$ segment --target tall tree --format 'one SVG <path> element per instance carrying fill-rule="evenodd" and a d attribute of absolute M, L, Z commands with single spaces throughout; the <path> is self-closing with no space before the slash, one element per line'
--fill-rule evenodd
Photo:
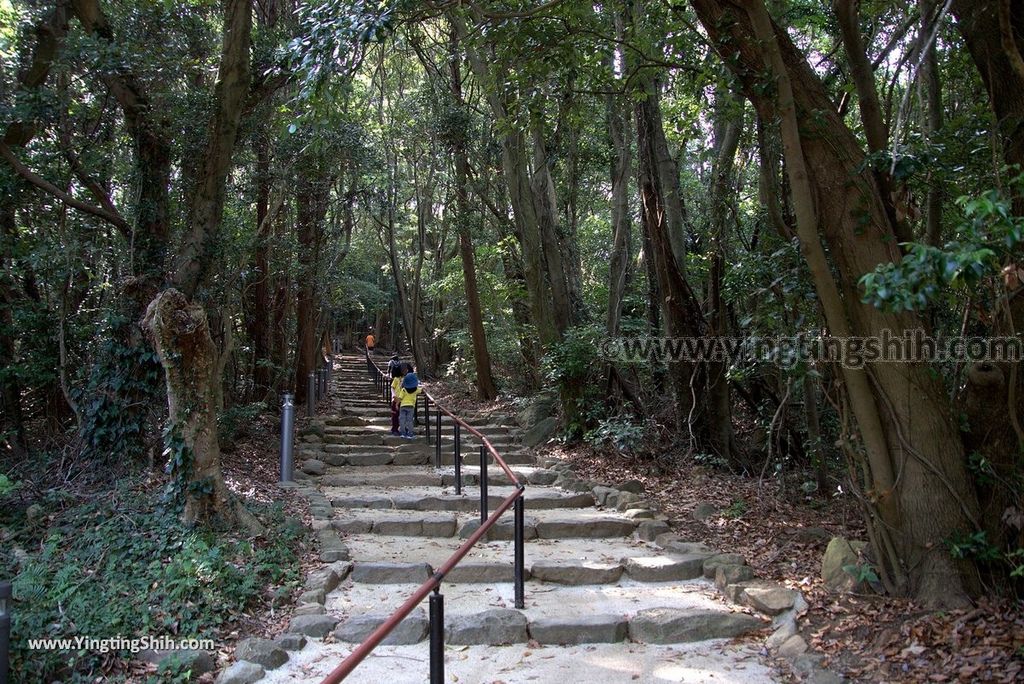
<path fill-rule="evenodd" d="M 722 57 L 763 119 L 780 122 L 802 251 L 812 275 L 832 336 L 871 335 L 887 328 L 896 335 L 925 326 L 913 313 L 886 313 L 860 301 L 856 280 L 879 264 L 899 260 L 896 233 L 876 178 L 863 167 L 864 149 L 837 114 L 821 82 L 784 30 L 774 25 L 761 0 L 746 0 L 741 11 L 714 0 L 693 0 L 693 7 Z M 977 576 L 972 564 L 952 558 L 942 540 L 977 528 L 978 505 L 965 470 L 962 447 L 947 395 L 925 362 L 894 364 L 883 374 L 847 367 L 841 369 L 866 458 L 859 460 L 873 505 L 870 517 L 872 538 L 887 584 L 896 591 L 909 593 L 931 604 L 962 605 L 977 588 Z M 765 87 L 761 74 L 771 74 L 770 88 Z M 829 248 L 827 257 L 821 239 Z"/>
<path fill-rule="evenodd" d="M 470 228 L 471 219 L 469 203 L 469 170 L 467 129 L 453 131 L 453 152 L 455 171 L 454 185 L 456 220 L 458 224 L 459 248 L 465 285 L 470 331 L 472 341 L 477 385 L 481 399 L 491 400 L 497 397 L 497 391 L 492 374 L 490 357 L 484 327 L 477 282 L 473 243 Z M 459 62 L 460 56 L 457 30 L 453 27 L 451 31 L 450 57 L 449 61 L 452 97 L 455 110 L 461 112 L 465 109 L 462 92 L 462 77 Z"/>

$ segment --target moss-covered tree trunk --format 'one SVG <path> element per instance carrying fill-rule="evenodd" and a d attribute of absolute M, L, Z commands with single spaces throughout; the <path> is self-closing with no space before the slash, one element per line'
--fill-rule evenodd
<path fill-rule="evenodd" d="M 189 524 L 219 522 L 229 525 L 244 524 L 251 529 L 259 529 L 259 524 L 231 495 L 226 486 L 221 469 L 217 425 L 218 352 L 211 338 L 207 317 L 202 307 L 189 301 L 179 290 L 167 289 L 158 294 L 147 309 L 143 325 L 158 355 L 165 373 L 168 402 L 168 429 L 171 447 L 170 466 L 173 485 L 180 491 L 184 501 L 183 521 Z"/>

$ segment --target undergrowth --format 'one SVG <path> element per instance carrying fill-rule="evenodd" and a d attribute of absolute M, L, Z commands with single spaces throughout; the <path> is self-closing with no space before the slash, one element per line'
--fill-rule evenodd
<path fill-rule="evenodd" d="M 286 519 L 280 505 L 251 507 L 269 529 L 266 535 L 252 540 L 232 531 L 183 527 L 174 511 L 162 506 L 156 493 L 140 480 L 131 480 L 84 502 L 58 506 L 56 501 L 42 502 L 49 515 L 27 517 L 0 505 L 0 523 L 5 529 L 4 553 L 0 553 L 0 577 L 13 577 L 12 682 L 48 682 L 125 681 L 124 662 L 133 656 L 128 650 L 117 653 L 28 650 L 28 638 L 137 638 L 212 639 L 216 644 L 239 622 L 244 612 L 266 609 L 283 601 L 298 583 L 304 533 L 302 526 Z M 188 681 L 188 673 L 163 667 L 150 681 Z M 11 550 L 16 547 L 27 551 L 19 560 Z"/>

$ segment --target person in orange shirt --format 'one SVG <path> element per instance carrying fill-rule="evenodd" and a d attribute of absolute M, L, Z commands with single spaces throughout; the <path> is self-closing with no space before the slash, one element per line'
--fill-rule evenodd
<path fill-rule="evenodd" d="M 368 354 L 374 351 L 375 343 L 375 338 L 372 332 L 371 328 L 369 334 L 366 336 L 365 341 L 366 349 Z"/>

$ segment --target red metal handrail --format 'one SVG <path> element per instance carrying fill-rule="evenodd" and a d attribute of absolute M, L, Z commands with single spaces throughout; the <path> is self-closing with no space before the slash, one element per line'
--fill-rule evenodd
<path fill-rule="evenodd" d="M 515 489 L 448 559 L 386 620 L 376 629 L 329 674 L 322 680 L 321 684 L 337 684 L 350 674 L 390 633 L 425 598 L 440 585 L 444 578 L 468 553 L 477 542 L 495 525 L 500 517 L 524 494 L 525 488 L 486 437 L 438 402 L 424 390 L 424 394 L 443 412 L 462 427 L 481 440 L 486 448 L 510 479 Z M 381 376 L 388 377 L 368 355 L 367 359 Z M 440 441 L 440 433 L 435 437 Z"/>

